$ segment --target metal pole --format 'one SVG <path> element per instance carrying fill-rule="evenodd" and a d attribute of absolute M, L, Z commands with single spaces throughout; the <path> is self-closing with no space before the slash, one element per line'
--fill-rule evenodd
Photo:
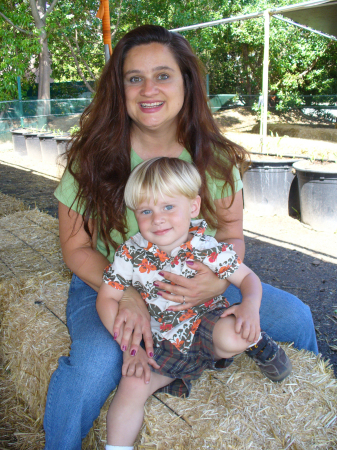
<path fill-rule="evenodd" d="M 21 127 L 22 129 L 24 125 L 23 120 L 23 113 L 22 100 L 21 83 L 21 79 L 19 75 L 17 78 L 18 90 L 19 103 L 20 117 L 20 121 Z"/>
<path fill-rule="evenodd" d="M 110 57 L 110 53 L 109 44 L 104 44 L 105 61 L 107 63 L 109 61 Z"/>
<path fill-rule="evenodd" d="M 194 25 L 177 28 L 170 30 L 172 32 L 178 32 L 192 30 L 211 26 L 215 26 L 230 23 L 237 21 L 261 17 L 263 16 L 263 12 L 260 11 L 260 12 L 244 15 L 223 19 L 202 23 L 196 24 Z"/>
<path fill-rule="evenodd" d="M 267 128 L 268 99 L 268 82 L 269 60 L 269 39 L 270 23 L 270 19 L 269 10 L 264 11 L 264 51 L 263 74 L 262 91 L 263 99 L 263 103 L 261 111 L 262 131 L 262 152 L 264 152 L 266 148 Z"/>

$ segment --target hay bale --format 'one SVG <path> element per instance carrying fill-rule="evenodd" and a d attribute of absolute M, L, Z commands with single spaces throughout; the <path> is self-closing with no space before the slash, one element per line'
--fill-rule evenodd
<path fill-rule="evenodd" d="M 44 448 L 43 416 L 48 386 L 51 375 L 57 367 L 58 357 L 69 354 L 70 344 L 70 338 L 65 324 L 66 318 L 66 302 L 70 279 L 55 272 L 44 274 L 39 274 L 34 277 L 4 280 L 0 284 L 0 302 L 3 319 L 1 330 L 2 347 L 0 356 L 3 361 L 3 365 L 0 376 L 3 393 L 2 398 L 3 407 L 2 414 L 5 425 L 0 432 L 2 442 L 11 442 L 11 448 L 26 450 L 31 449 L 38 450 Z M 102 448 L 95 444 L 100 441 L 93 429 L 86 438 L 86 448 L 91 450 Z"/>
<path fill-rule="evenodd" d="M 140 440 L 145 450 L 152 443 L 160 450 L 177 449 L 230 449 L 241 450 L 245 449 L 268 450 L 290 449 L 294 450 L 335 449 L 337 442 L 337 383 L 332 371 L 321 359 L 307 352 L 294 350 L 291 346 L 286 346 L 286 351 L 292 361 L 294 369 L 293 374 L 280 384 L 275 384 L 263 377 L 253 362 L 245 355 L 237 356 L 232 366 L 222 373 L 205 372 L 195 385 L 190 399 L 184 400 L 162 395 L 161 397 L 178 415 L 171 413 L 156 399 L 152 397 L 146 405 L 146 421 Z M 185 418 L 186 422 L 179 417 Z"/>
<path fill-rule="evenodd" d="M 0 218 L 14 213 L 19 211 L 23 211 L 28 209 L 28 208 L 22 201 L 8 195 L 4 194 L 0 192 Z"/>
<path fill-rule="evenodd" d="M 67 328 L 65 324 L 65 301 L 69 284 L 69 280 L 63 278 L 58 274 L 54 272 L 47 275 L 42 275 L 27 279 L 23 278 L 9 280 L 1 284 L 0 290 L 3 312 L 2 334 L 5 368 L 16 388 L 17 395 L 27 404 L 31 415 L 37 423 L 42 423 L 45 399 L 51 373 L 56 369 L 58 357 L 68 352 L 70 340 Z"/>
<path fill-rule="evenodd" d="M 0 280 L 10 277 L 30 276 L 33 273 L 40 272 L 45 273 L 53 270 L 61 272 L 68 270 L 63 262 L 61 250 L 59 242 L 58 220 L 50 216 L 35 209 L 36 210 L 22 211 L 0 218 Z"/>
<path fill-rule="evenodd" d="M 44 443 L 44 434 L 41 425 L 35 423 L 30 414 L 28 407 L 17 394 L 14 383 L 12 382 L 1 361 L 0 368 L 1 391 L 0 428 L 0 435 L 1 449 L 35 449 L 43 449 Z"/>
<path fill-rule="evenodd" d="M 307 352 L 294 350 L 291 346 L 284 346 L 293 363 L 293 374 L 280 384 L 275 384 L 263 377 L 253 362 L 245 355 L 238 356 L 232 365 L 225 372 L 206 372 L 195 384 L 190 399 L 184 400 L 161 394 L 148 400 L 144 425 L 137 441 L 138 449 L 179 450 L 211 449 L 260 450 L 288 449 L 295 450 L 332 449 L 337 448 L 337 382 L 330 367 L 319 357 Z M 0 295 L 7 298 L 3 324 L 3 344 L 7 369 L 16 388 L 16 395 L 28 407 L 31 420 L 31 431 L 20 435 L 21 449 L 43 448 L 41 424 L 47 388 L 51 373 L 56 368 L 58 357 L 69 352 L 69 338 L 64 324 L 66 295 L 68 281 L 54 273 L 37 276 L 31 279 L 11 280 L 2 283 Z M 85 450 L 94 449 L 104 450 L 106 436 L 105 431 L 105 418 L 112 394 L 105 404 L 90 433 L 82 445 Z M 164 401 L 171 409 L 159 401 Z"/>

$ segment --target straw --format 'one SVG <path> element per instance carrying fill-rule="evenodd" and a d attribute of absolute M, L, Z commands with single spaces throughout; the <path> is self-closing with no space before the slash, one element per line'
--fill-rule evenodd
<path fill-rule="evenodd" d="M 0 218 L 14 213 L 18 211 L 22 211 L 28 209 L 28 208 L 22 201 L 8 195 L 4 194 L 0 192 Z"/>
<path fill-rule="evenodd" d="M 52 270 L 61 271 L 67 271 L 66 267 L 63 262 L 59 243 L 58 222 L 55 218 L 36 210 L 22 211 L 0 218 L 0 279 L 4 279 L 9 277 L 28 276 L 34 272 L 47 272 Z"/>

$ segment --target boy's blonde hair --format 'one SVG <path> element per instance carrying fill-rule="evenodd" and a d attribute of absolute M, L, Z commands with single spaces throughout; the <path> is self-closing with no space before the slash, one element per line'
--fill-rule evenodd
<path fill-rule="evenodd" d="M 134 210 L 145 200 L 153 199 L 156 204 L 159 197 L 164 195 L 172 197 L 176 195 L 182 195 L 190 199 L 196 198 L 199 193 L 201 185 L 201 178 L 198 171 L 194 165 L 190 163 L 177 158 L 162 157 L 158 157 L 145 161 L 140 164 L 132 171 L 125 188 L 124 199 L 127 207 Z"/>

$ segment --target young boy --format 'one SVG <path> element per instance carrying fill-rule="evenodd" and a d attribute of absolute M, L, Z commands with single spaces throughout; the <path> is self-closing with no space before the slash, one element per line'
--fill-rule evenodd
<path fill-rule="evenodd" d="M 147 304 L 150 315 L 155 351 L 153 361 L 141 350 L 133 357 L 123 348 L 124 354 L 123 375 L 127 375 L 130 367 L 134 376 L 123 377 L 108 412 L 107 425 L 107 449 L 132 449 L 142 424 L 144 404 L 149 396 L 159 389 L 166 387 L 165 392 L 177 395 L 188 394 L 191 388 L 191 381 L 199 378 L 204 369 L 210 368 L 217 369 L 227 367 L 232 361 L 233 356 L 245 351 L 253 357 L 265 375 L 274 381 L 282 381 L 291 371 L 291 363 L 282 349 L 264 333 L 260 333 L 259 309 L 262 295 L 261 283 L 256 275 L 239 260 L 231 245 L 219 243 L 212 237 L 204 234 L 207 225 L 204 220 L 191 220 L 199 216 L 201 178 L 196 168 L 191 164 L 178 159 L 164 157 L 145 161 L 132 172 L 125 189 L 125 201 L 127 206 L 134 211 L 140 231 L 116 250 L 114 263 L 105 268 L 102 285 L 97 296 L 97 309 L 103 323 L 112 335 L 119 302 L 123 295 L 123 291 L 132 285 L 138 290 Z M 163 269 L 192 279 L 196 273 L 191 267 L 193 260 L 204 262 L 219 278 L 226 278 L 241 290 L 242 303 L 229 308 L 225 298 L 219 296 L 201 305 L 178 312 L 170 310 L 170 306 L 177 304 L 163 298 L 158 291 L 156 281 L 165 281 L 161 274 Z M 151 376 L 149 382 L 145 382 L 143 365 L 148 363 L 151 367 Z"/>

